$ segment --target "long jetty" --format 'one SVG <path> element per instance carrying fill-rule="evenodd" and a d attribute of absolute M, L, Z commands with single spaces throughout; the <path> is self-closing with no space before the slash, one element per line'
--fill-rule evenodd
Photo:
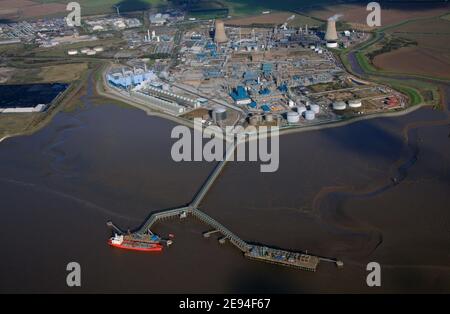
<path fill-rule="evenodd" d="M 234 141 L 228 145 L 224 158 L 216 165 L 212 173 L 210 174 L 190 205 L 191 207 L 196 208 L 200 205 L 201 202 L 204 198 L 224 168 L 226 164 L 233 154 L 236 147 L 236 143 Z"/>
<path fill-rule="evenodd" d="M 309 271 L 316 271 L 318 265 L 320 261 L 326 261 L 335 263 L 339 267 L 343 267 L 343 262 L 335 259 L 323 258 L 299 252 L 295 252 L 251 244 L 249 244 L 219 222 L 199 209 L 198 207 L 216 180 L 235 151 L 237 145 L 234 141 L 227 146 L 223 160 L 217 164 L 189 205 L 183 207 L 153 212 L 135 233 L 142 234 L 149 232 L 153 225 L 159 221 L 178 217 L 181 219 L 191 216 L 198 219 L 202 222 L 210 227 L 211 231 L 205 233 L 205 237 L 209 237 L 209 235 L 216 232 L 223 235 L 218 242 L 223 243 L 227 240 L 242 252 L 247 258 Z M 120 230 L 110 222 L 107 224 L 117 230 Z"/>

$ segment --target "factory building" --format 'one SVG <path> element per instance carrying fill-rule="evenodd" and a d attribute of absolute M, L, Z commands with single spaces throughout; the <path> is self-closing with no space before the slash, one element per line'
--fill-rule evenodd
<path fill-rule="evenodd" d="M 263 104 L 261 107 L 261 109 L 265 112 L 271 112 L 271 109 L 269 105 L 267 104 Z"/>
<path fill-rule="evenodd" d="M 161 26 L 165 24 L 170 15 L 166 14 L 156 13 L 158 14 L 151 14 L 149 17 L 150 23 L 154 25 Z"/>
<path fill-rule="evenodd" d="M 189 107 L 198 107 L 200 104 L 199 100 L 177 94 L 167 90 L 165 90 L 159 87 L 156 87 L 152 84 L 149 85 L 139 89 L 147 94 L 166 100 L 170 102 L 174 102 L 181 105 Z"/>
<path fill-rule="evenodd" d="M 273 65 L 270 63 L 263 63 L 262 66 L 262 70 L 264 75 L 267 76 L 271 75 L 272 73 Z"/>
<path fill-rule="evenodd" d="M 233 99 L 237 105 L 246 105 L 251 104 L 252 101 L 251 100 L 246 89 L 242 86 L 237 86 L 236 88 L 230 95 Z"/>
<path fill-rule="evenodd" d="M 171 101 L 152 95 L 146 94 L 140 91 L 131 91 L 131 96 L 135 97 L 149 103 L 163 111 L 169 113 L 173 115 L 178 115 L 183 113 L 186 109 L 186 108 L 173 101 Z"/>
<path fill-rule="evenodd" d="M 1 114 L 12 113 L 31 113 L 42 112 L 48 107 L 44 104 L 39 104 L 33 107 L 7 107 L 1 108 L 0 106 L 0 112 Z"/>
<path fill-rule="evenodd" d="M 144 81 L 148 81 L 156 78 L 156 75 L 151 71 L 144 69 L 139 69 L 127 70 L 124 68 L 122 68 L 121 71 L 113 73 L 108 74 L 107 77 L 109 83 L 117 87 L 124 88 L 134 87 L 134 86 L 138 85 Z"/>

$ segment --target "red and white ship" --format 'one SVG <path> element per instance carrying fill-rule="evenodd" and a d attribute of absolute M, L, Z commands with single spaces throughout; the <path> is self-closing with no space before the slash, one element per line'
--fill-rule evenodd
<path fill-rule="evenodd" d="M 116 234 L 108 240 L 108 244 L 111 246 L 122 249 L 138 251 L 149 252 L 153 252 L 162 251 L 163 245 L 160 244 L 161 240 L 158 236 L 152 234 L 150 235 L 135 235 L 137 234 L 121 235 Z"/>

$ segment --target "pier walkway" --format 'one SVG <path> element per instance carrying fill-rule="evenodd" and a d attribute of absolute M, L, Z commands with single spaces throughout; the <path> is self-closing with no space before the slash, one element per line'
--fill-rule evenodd
<path fill-rule="evenodd" d="M 234 141 L 227 146 L 225 155 L 223 160 L 218 163 L 211 174 L 208 177 L 206 181 L 196 195 L 190 206 L 194 208 L 198 208 L 198 207 L 205 196 L 210 189 L 213 184 L 217 179 L 219 175 L 222 171 L 226 164 L 233 154 L 235 149 L 237 145 Z"/>
<path fill-rule="evenodd" d="M 173 218 L 178 217 L 182 217 L 183 214 L 187 214 L 191 212 L 192 211 L 191 207 L 182 207 L 180 208 L 179 208 L 167 210 L 152 213 L 150 216 L 136 233 L 146 233 L 152 226 L 154 224 L 158 221 L 165 219 Z"/>
<path fill-rule="evenodd" d="M 321 260 L 335 262 L 340 267 L 344 266 L 342 262 L 336 260 L 319 258 L 319 257 L 298 252 L 293 252 L 262 246 L 250 244 L 246 242 L 220 223 L 205 213 L 201 211 L 198 207 L 224 168 L 226 164 L 233 155 L 237 145 L 234 140 L 226 149 L 223 160 L 218 163 L 190 204 L 188 206 L 172 209 L 164 210 L 152 213 L 139 229 L 134 233 L 141 234 L 147 233 L 155 223 L 164 219 L 175 218 L 185 218 L 190 215 L 198 219 L 213 229 L 208 233 L 218 232 L 223 235 L 218 242 L 223 243 L 226 239 L 243 253 L 245 257 L 252 259 L 310 271 L 315 271 L 318 265 Z M 109 226 L 118 229 L 110 221 Z"/>

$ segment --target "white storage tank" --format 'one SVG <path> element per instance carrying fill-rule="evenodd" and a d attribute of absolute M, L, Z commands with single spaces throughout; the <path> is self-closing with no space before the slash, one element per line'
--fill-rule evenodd
<path fill-rule="evenodd" d="M 320 112 L 320 108 L 319 105 L 315 104 L 311 104 L 313 105 L 310 105 L 310 110 L 314 112 L 316 114 L 318 114 Z"/>
<path fill-rule="evenodd" d="M 330 41 L 326 43 L 326 47 L 329 48 L 338 48 L 338 43 L 334 41 Z"/>
<path fill-rule="evenodd" d="M 357 99 L 353 100 L 349 100 L 349 102 L 348 103 L 350 108 L 359 108 L 363 105 L 362 104 L 361 100 Z"/>
<path fill-rule="evenodd" d="M 300 119 L 300 114 L 297 112 L 291 111 L 287 113 L 287 119 L 288 123 L 298 123 Z"/>
<path fill-rule="evenodd" d="M 346 103 L 342 101 L 337 101 L 335 102 L 334 102 L 332 106 L 333 108 L 333 110 L 339 110 L 337 111 L 345 110 L 346 108 Z"/>
<path fill-rule="evenodd" d="M 308 110 L 307 109 L 305 106 L 298 106 L 297 108 L 297 112 L 301 115 Z"/>
<path fill-rule="evenodd" d="M 227 113 L 225 108 L 221 107 L 215 107 L 212 113 L 212 117 L 215 122 L 225 120 L 227 117 Z"/>
<path fill-rule="evenodd" d="M 309 121 L 313 120 L 315 119 L 315 115 L 314 111 L 310 110 L 307 110 L 305 113 L 305 119 Z"/>

